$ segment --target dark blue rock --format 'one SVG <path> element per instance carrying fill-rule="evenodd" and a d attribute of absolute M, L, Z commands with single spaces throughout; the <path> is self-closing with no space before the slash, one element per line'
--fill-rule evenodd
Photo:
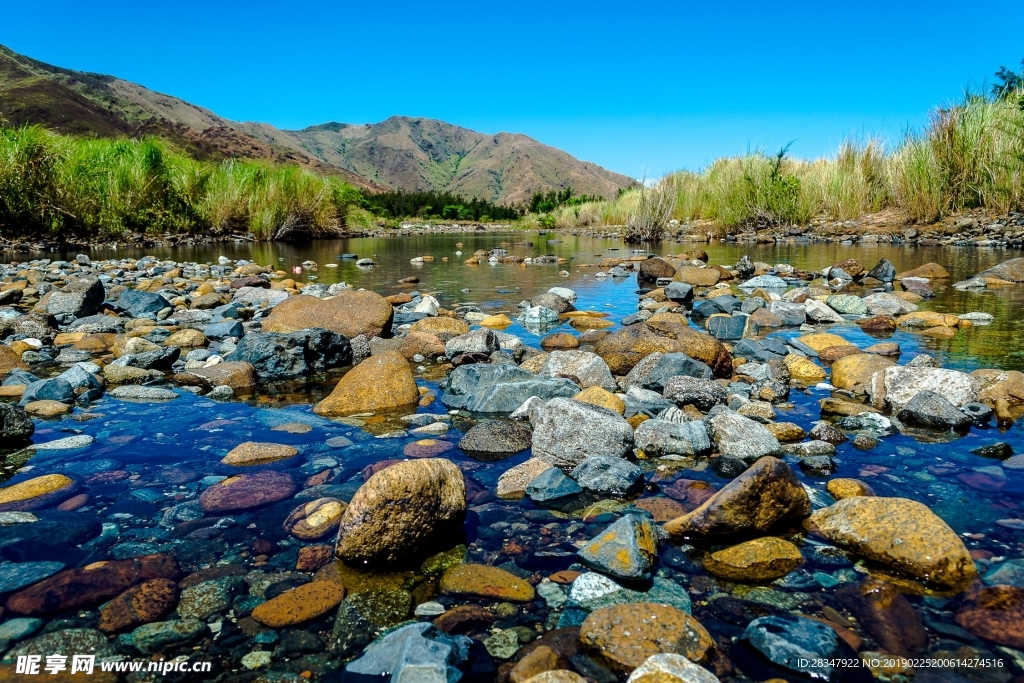
<path fill-rule="evenodd" d="M 141 291 L 136 289 L 128 289 L 121 294 L 115 305 L 133 318 L 151 317 L 161 310 L 172 307 L 169 301 L 159 294 Z"/>
<path fill-rule="evenodd" d="M 693 287 L 688 284 L 680 282 L 672 282 L 664 287 L 664 295 L 670 300 L 679 303 L 687 302 L 693 300 Z"/>
<path fill-rule="evenodd" d="M 815 661 L 835 658 L 840 650 L 838 636 L 834 630 L 821 622 L 791 615 L 776 615 L 755 619 L 747 626 L 743 637 L 757 650 L 775 664 L 793 671 L 825 678 L 830 677 L 833 667 L 827 662 Z"/>
<path fill-rule="evenodd" d="M 413 623 L 390 632 L 368 645 L 361 656 L 345 666 L 345 683 L 379 683 L 383 680 L 404 681 L 415 681 L 419 683 L 454 683 L 462 678 L 461 669 L 467 662 L 472 641 L 464 636 L 445 636 L 429 623 Z"/>
<path fill-rule="evenodd" d="M 57 377 L 37 381 L 27 386 L 19 403 L 23 407 L 31 402 L 41 400 L 52 400 L 67 403 L 72 403 L 75 397 L 73 388 L 67 380 Z"/>
<path fill-rule="evenodd" d="M 203 332 L 208 339 L 218 340 L 230 337 L 239 338 L 243 336 L 244 332 L 243 326 L 238 320 L 230 319 L 209 324 L 204 327 Z"/>
<path fill-rule="evenodd" d="M 707 331 L 713 336 L 721 340 L 735 340 L 742 339 L 748 320 L 747 316 L 739 315 L 734 316 L 714 316 L 710 318 L 707 323 Z"/>
<path fill-rule="evenodd" d="M 558 467 L 551 467 L 544 471 L 530 482 L 526 488 L 526 493 L 535 503 L 555 508 L 571 503 L 583 490 L 579 484 L 568 477 Z"/>
<path fill-rule="evenodd" d="M 573 470 L 571 476 L 582 488 L 596 493 L 623 496 L 637 488 L 643 479 L 642 470 L 635 464 L 623 459 L 605 455 L 591 455 Z"/>
<path fill-rule="evenodd" d="M 352 349 L 347 337 L 322 328 L 313 328 L 289 333 L 251 333 L 242 337 L 234 352 L 225 357 L 226 361 L 242 361 L 250 363 L 254 366 L 259 377 L 264 380 L 283 379 L 305 375 L 347 365 L 352 362 Z"/>

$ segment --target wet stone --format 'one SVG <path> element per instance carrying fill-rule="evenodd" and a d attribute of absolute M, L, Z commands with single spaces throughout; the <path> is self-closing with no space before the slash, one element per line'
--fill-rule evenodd
<path fill-rule="evenodd" d="M 833 667 L 827 663 L 820 667 L 814 666 L 811 660 L 830 659 L 835 658 L 839 651 L 839 640 L 835 631 L 821 622 L 791 615 L 759 617 L 750 623 L 742 636 L 756 649 L 775 664 L 795 672 L 818 675 L 830 675 Z"/>
<path fill-rule="evenodd" d="M 64 562 L 25 562 L 21 563 L 11 562 L 0 563 L 0 593 L 9 593 L 39 582 L 55 574 L 64 568 Z"/>
<path fill-rule="evenodd" d="M 224 612 L 229 608 L 235 595 L 242 591 L 243 583 L 239 577 L 233 576 L 227 576 L 200 583 L 182 590 L 176 612 L 184 619 L 192 618 L 205 619 L 214 614 Z"/>
<path fill-rule="evenodd" d="M 442 577 L 440 583 L 440 589 L 443 594 L 459 597 L 476 597 L 514 602 L 528 602 L 534 599 L 535 593 L 534 588 L 527 582 L 506 571 L 493 566 L 474 564 L 461 564 L 448 569 Z"/>
<path fill-rule="evenodd" d="M 208 488 L 200 497 L 200 503 L 205 511 L 211 513 L 231 512 L 259 507 L 280 501 L 290 497 L 294 494 L 296 486 L 293 478 L 286 473 L 271 471 L 262 471 L 257 473 L 236 475 L 223 480 Z"/>
<path fill-rule="evenodd" d="M 657 557 L 657 530 L 651 520 L 645 516 L 631 514 L 624 516 L 593 538 L 577 553 L 582 563 L 596 570 L 616 578 L 628 580 L 639 580 L 649 578 Z"/>

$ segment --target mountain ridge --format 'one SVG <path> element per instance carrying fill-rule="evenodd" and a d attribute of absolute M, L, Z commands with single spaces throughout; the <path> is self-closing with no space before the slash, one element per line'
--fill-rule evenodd
<path fill-rule="evenodd" d="M 76 71 L 48 64 L 17 53 L 0 44 L 0 117 L 10 125 L 40 124 L 65 134 L 107 137 L 151 134 L 161 136 L 200 160 L 239 157 L 297 164 L 339 177 L 365 190 L 445 191 L 502 203 L 526 203 L 534 192 L 573 187 L 578 193 L 610 197 L 635 181 L 519 133 L 486 134 L 435 119 L 397 115 L 373 124 L 350 124 L 333 121 L 297 130 L 284 130 L 263 122 L 235 122 L 203 107 L 114 76 Z"/>

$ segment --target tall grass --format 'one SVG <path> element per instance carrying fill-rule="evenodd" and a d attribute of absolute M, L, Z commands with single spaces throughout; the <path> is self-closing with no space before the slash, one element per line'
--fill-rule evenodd
<path fill-rule="evenodd" d="M 845 221 L 885 209 L 899 210 L 909 222 L 931 221 L 968 209 L 980 207 L 1001 212 L 1024 209 L 1024 95 L 995 100 L 969 95 L 959 104 L 935 110 L 923 132 L 908 132 L 896 147 L 890 151 L 878 140 L 843 143 L 833 157 L 808 161 L 793 159 L 782 151 L 772 156 L 758 150 L 739 157 L 718 159 L 699 172 L 680 171 L 661 179 L 661 191 L 674 191 L 677 197 L 671 217 L 684 223 L 699 220 L 712 221 L 723 228 L 755 230 L 788 225 L 804 225 L 815 219 Z M 613 200 L 593 202 L 555 212 L 556 226 L 625 225 L 641 200 L 644 192 L 636 187 Z"/>
<path fill-rule="evenodd" d="M 299 236 L 325 236 L 339 234 L 349 208 L 359 200 L 359 192 L 345 183 L 293 166 L 274 166 L 263 162 L 231 160 L 218 164 L 197 161 L 173 151 L 157 138 L 107 140 L 73 138 L 55 134 L 38 127 L 0 128 L 0 234 L 9 237 L 81 235 L 118 235 L 153 232 L 204 232 L 210 234 L 248 233 L 259 239 L 282 239 Z"/>

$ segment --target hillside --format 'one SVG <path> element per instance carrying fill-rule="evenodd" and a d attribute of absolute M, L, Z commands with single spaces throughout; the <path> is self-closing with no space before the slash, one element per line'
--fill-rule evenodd
<path fill-rule="evenodd" d="M 69 70 L 39 62 L 0 46 L 0 117 L 9 125 L 40 124 L 66 134 L 108 136 L 153 134 L 161 136 L 198 159 L 245 158 L 295 163 L 340 177 L 363 189 L 440 190 L 503 203 L 525 202 L 533 192 L 572 187 L 580 194 L 614 197 L 619 188 L 630 186 L 634 181 L 520 134 L 484 134 L 436 120 L 395 116 L 376 124 L 355 125 L 331 122 L 295 131 L 280 130 L 266 123 L 230 121 L 209 110 L 115 77 Z"/>

